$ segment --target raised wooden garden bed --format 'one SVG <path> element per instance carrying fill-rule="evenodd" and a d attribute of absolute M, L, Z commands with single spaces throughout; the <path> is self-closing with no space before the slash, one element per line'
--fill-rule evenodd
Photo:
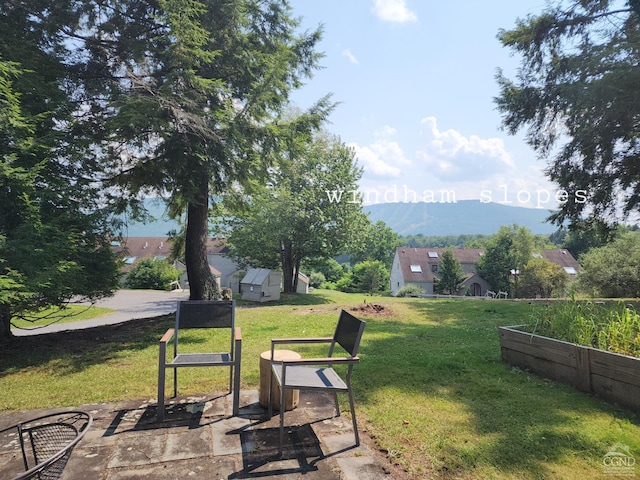
<path fill-rule="evenodd" d="M 584 392 L 592 393 L 640 413 L 640 358 L 613 353 L 549 338 L 523 331 L 523 326 L 512 326 L 510 327 L 499 327 L 500 342 L 503 360 L 511 364 L 544 377 L 572 385 Z"/>

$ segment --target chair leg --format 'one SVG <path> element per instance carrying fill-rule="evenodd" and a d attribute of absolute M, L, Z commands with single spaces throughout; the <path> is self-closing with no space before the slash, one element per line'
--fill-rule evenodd
<path fill-rule="evenodd" d="M 157 421 L 161 423 L 164 419 L 164 411 L 165 407 L 164 402 L 165 391 L 166 371 L 165 367 L 166 349 L 166 345 L 162 343 L 160 345 L 159 359 L 158 370 L 158 387 L 157 410 Z"/>
<path fill-rule="evenodd" d="M 355 445 L 358 446 L 360 445 L 360 441 L 357 424 L 356 417 L 355 407 L 352 395 L 351 389 L 349 387 L 348 393 L 352 419 L 354 433 L 356 441 Z"/>
<path fill-rule="evenodd" d="M 336 411 L 336 415 L 337 417 L 341 416 L 341 413 L 338 400 L 338 396 L 336 391 L 334 391 L 333 394 L 334 398 L 334 402 Z"/>
<path fill-rule="evenodd" d="M 238 355 L 237 360 L 233 368 L 235 369 L 233 380 L 234 380 L 233 391 L 233 416 L 238 416 L 239 412 L 240 383 L 241 359 L 239 348 L 236 354 Z"/>
<path fill-rule="evenodd" d="M 174 395 L 173 393 L 174 398 L 177 397 L 178 375 L 178 368 L 173 368 L 174 374 Z"/>
<path fill-rule="evenodd" d="M 284 374 L 283 377 L 283 382 L 280 386 L 280 420 L 279 443 L 279 448 L 278 453 L 280 457 L 283 453 L 284 433 L 284 414 L 286 409 L 285 406 L 285 397 L 286 389 L 284 386 Z"/>
<path fill-rule="evenodd" d="M 268 418 L 271 419 L 273 415 L 272 403 L 273 401 L 273 391 L 272 387 L 273 379 L 273 367 L 271 364 L 270 367 L 269 383 L 268 390 Z"/>

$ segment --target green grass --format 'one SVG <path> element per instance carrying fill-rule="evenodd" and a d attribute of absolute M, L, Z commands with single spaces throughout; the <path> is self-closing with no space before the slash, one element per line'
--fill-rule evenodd
<path fill-rule="evenodd" d="M 417 479 L 603 479 L 602 458 L 616 443 L 627 445 L 636 458 L 640 458 L 640 416 L 560 384 L 535 377 L 501 362 L 497 326 L 524 323 L 540 306 L 511 301 L 441 300 L 371 297 L 318 290 L 310 295 L 285 298 L 279 303 L 237 309 L 237 320 L 243 334 L 242 389 L 259 388 L 259 354 L 269 348 L 270 338 L 286 336 L 330 336 L 341 308 L 361 307 L 364 300 L 384 305 L 383 314 L 355 313 L 368 321 L 360 351 L 361 363 L 354 371 L 354 384 L 360 429 L 372 437 L 391 461 Z M 103 327 L 83 332 L 17 338 L 10 344 L 0 344 L 0 411 L 59 406 L 76 406 L 86 403 L 132 399 L 152 399 L 156 397 L 157 341 L 174 320 L 168 316 L 154 319 L 133 321 L 119 327 Z M 224 389 L 228 379 L 225 371 L 204 373 L 199 369 L 183 369 L 180 394 L 201 393 Z M 200 336 L 191 336 L 188 342 L 195 349 L 205 340 Z"/>

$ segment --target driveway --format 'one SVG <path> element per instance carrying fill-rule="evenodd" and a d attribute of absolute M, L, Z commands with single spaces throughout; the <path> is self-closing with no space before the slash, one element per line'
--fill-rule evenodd
<path fill-rule="evenodd" d="M 116 312 L 92 319 L 74 322 L 53 324 L 46 327 L 30 329 L 12 329 L 13 334 L 18 336 L 44 334 L 76 329 L 90 328 L 98 326 L 115 324 L 134 319 L 154 317 L 175 312 L 177 300 L 188 300 L 189 292 L 176 291 L 170 292 L 147 290 L 118 290 L 114 296 L 96 302 L 96 306 L 110 308 Z M 81 303 L 82 304 L 89 305 L 89 303 Z"/>

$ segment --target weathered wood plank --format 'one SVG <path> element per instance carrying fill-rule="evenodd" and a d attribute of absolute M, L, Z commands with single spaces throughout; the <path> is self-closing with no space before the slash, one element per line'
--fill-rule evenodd
<path fill-rule="evenodd" d="M 532 372 L 540 376 L 572 385 L 576 384 L 575 380 L 577 377 L 576 368 L 559 363 L 543 358 L 534 356 L 520 351 L 502 348 L 502 356 L 503 360 L 518 367 Z"/>
<path fill-rule="evenodd" d="M 590 349 L 590 360 L 592 373 L 609 378 L 640 387 L 640 358 L 636 358 L 595 349 Z"/>
<path fill-rule="evenodd" d="M 592 377 L 592 385 L 593 391 L 596 395 L 640 413 L 640 386 L 617 381 L 609 378 L 594 374 Z"/>
<path fill-rule="evenodd" d="M 501 346 L 508 349 L 520 351 L 539 358 L 543 358 L 555 362 L 560 363 L 576 369 L 577 361 L 576 345 L 566 342 L 561 342 L 541 336 L 504 327 L 499 328 Z"/>
<path fill-rule="evenodd" d="M 573 344 L 521 331 L 516 327 L 499 327 L 502 360 L 544 377 L 572 385 L 583 391 L 592 393 L 636 411 L 640 411 L 640 359 Z"/>

